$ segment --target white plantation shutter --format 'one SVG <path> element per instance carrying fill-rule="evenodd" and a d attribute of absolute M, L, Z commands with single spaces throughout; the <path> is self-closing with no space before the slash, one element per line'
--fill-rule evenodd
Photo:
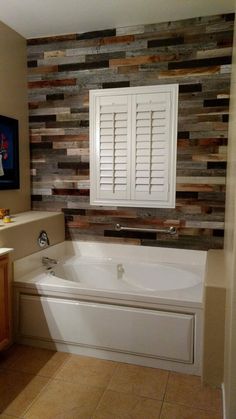
<path fill-rule="evenodd" d="M 97 205 L 105 205 L 153 207 L 173 207 L 175 203 L 176 140 L 177 136 L 177 107 L 178 85 L 162 85 L 145 87 L 113 89 L 90 91 L 90 172 L 91 176 L 90 203 Z"/>
<path fill-rule="evenodd" d="M 131 124 L 128 118 L 128 108 L 130 105 L 130 98 L 125 95 L 118 96 L 99 97 L 96 101 L 96 124 L 95 143 L 96 155 L 95 159 L 96 173 L 96 190 L 98 199 L 128 199 L 130 195 L 130 176 L 129 172 L 130 152 L 130 144 L 129 140 L 131 132 Z"/>
<path fill-rule="evenodd" d="M 170 162 L 169 156 L 170 112 L 170 92 L 157 94 L 155 93 L 133 95 L 133 133 L 132 137 L 133 143 L 133 164 L 131 186 L 131 198 L 136 200 L 167 201 L 169 190 L 169 166 Z"/>

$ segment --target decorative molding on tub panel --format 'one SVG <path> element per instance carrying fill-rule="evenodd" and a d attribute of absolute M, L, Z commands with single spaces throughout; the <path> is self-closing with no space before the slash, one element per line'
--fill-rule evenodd
<path fill-rule="evenodd" d="M 132 28 L 114 30 L 113 36 L 108 36 L 103 32 L 96 32 L 95 37 L 78 38 L 77 34 L 28 40 L 28 48 L 30 128 L 32 177 L 32 208 L 38 210 L 64 210 L 66 218 L 67 239 L 91 240 L 142 245 L 206 249 L 223 247 L 226 160 L 231 62 L 234 14 L 199 18 L 142 26 L 142 33 L 132 33 Z M 178 143 L 177 148 L 177 192 L 175 209 L 155 209 L 90 207 L 89 199 L 89 90 L 133 86 L 179 83 Z M 116 232 L 113 227 L 117 222 L 132 227 L 167 227 L 173 224 L 178 230 L 176 237 L 137 232 Z"/>

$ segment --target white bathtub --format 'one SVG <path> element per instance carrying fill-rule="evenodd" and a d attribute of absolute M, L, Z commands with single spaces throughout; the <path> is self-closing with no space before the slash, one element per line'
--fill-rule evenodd
<path fill-rule="evenodd" d="M 17 261 L 14 267 L 16 322 L 18 326 L 16 331 L 17 341 L 25 343 L 56 348 L 73 352 L 145 365 L 199 374 L 201 366 L 201 325 L 203 280 L 206 252 L 183 250 L 81 242 L 64 242 Z M 47 271 L 42 265 L 42 256 L 57 259 L 57 264 Z"/>

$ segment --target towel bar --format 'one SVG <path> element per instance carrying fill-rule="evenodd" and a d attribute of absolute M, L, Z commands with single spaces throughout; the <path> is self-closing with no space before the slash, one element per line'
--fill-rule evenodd
<path fill-rule="evenodd" d="M 176 228 L 173 226 L 169 226 L 171 227 L 164 229 L 166 228 L 161 229 L 145 228 L 133 227 L 129 227 L 121 226 L 120 224 L 116 224 L 115 226 L 115 230 L 118 231 L 135 231 L 144 232 L 159 233 L 163 233 L 173 235 L 177 234 L 176 233 Z"/>

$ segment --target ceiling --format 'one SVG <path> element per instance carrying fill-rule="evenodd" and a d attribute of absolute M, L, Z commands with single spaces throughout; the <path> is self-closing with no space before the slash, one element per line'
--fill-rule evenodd
<path fill-rule="evenodd" d="M 134 25 L 176 20 L 193 17 L 233 12 L 235 0 L 122 0 L 40 0 L 1 0 L 0 15 L 0 20 L 27 38 L 46 36 L 71 33 L 79 33 L 97 30 Z"/>

